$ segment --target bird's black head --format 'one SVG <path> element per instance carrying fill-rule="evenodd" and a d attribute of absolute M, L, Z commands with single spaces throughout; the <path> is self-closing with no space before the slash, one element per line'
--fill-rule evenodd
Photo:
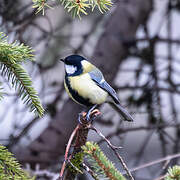
<path fill-rule="evenodd" d="M 67 75 L 71 76 L 75 76 L 81 74 L 83 71 L 81 61 L 85 60 L 85 58 L 79 55 L 69 55 L 71 56 L 67 56 L 65 59 L 61 59 L 61 62 L 62 60 L 65 64 L 65 70 Z"/>
<path fill-rule="evenodd" d="M 85 58 L 79 55 L 69 55 L 71 56 L 67 56 L 64 60 L 64 63 L 70 65 L 76 65 L 80 63 L 81 63 L 82 60 L 85 60 Z"/>

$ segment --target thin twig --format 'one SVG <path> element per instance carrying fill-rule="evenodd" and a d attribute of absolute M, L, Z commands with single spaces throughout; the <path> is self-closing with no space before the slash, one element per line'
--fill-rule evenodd
<path fill-rule="evenodd" d="M 164 180 L 167 175 L 162 175 L 164 176 L 161 176 L 153 180 Z"/>
<path fill-rule="evenodd" d="M 130 169 L 130 172 L 138 171 L 138 170 L 154 165 L 160 163 L 164 161 L 173 160 L 171 159 L 179 158 L 180 157 L 180 153 L 176 153 L 178 154 L 169 155 L 163 158 L 161 158 L 157 160 L 147 163 L 132 169 Z"/>
<path fill-rule="evenodd" d="M 114 136 L 115 136 L 126 133 L 130 132 L 141 131 L 157 130 L 160 128 L 162 129 L 169 128 L 176 128 L 180 127 L 180 123 L 172 123 L 174 124 L 166 123 L 167 124 L 163 123 L 165 124 L 152 125 L 144 126 L 140 126 L 128 128 L 118 128 L 116 132 L 113 132 L 106 136 L 106 139 L 109 139 L 113 137 Z M 104 140 L 105 139 L 101 139 L 98 143 L 98 144 L 103 142 Z"/>
<path fill-rule="evenodd" d="M 72 133 L 70 137 L 66 148 L 64 161 L 60 172 L 60 179 L 62 179 L 66 165 L 68 158 L 69 151 L 73 140 L 79 128 L 79 124 L 78 124 Z"/>

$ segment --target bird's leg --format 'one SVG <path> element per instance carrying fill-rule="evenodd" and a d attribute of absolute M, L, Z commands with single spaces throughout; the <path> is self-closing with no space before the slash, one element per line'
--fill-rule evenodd
<path fill-rule="evenodd" d="M 83 124 L 82 120 L 81 122 L 82 117 L 84 119 L 85 118 L 87 113 L 84 111 L 80 113 L 79 112 L 78 120 L 80 124 Z"/>
<path fill-rule="evenodd" d="M 86 115 L 87 122 L 88 121 L 90 121 L 90 117 L 91 113 L 97 106 L 97 104 L 95 105 L 93 105 L 88 111 Z"/>
<path fill-rule="evenodd" d="M 84 111 L 80 113 L 79 114 L 78 119 L 79 123 L 83 125 L 85 122 L 85 124 L 89 123 L 90 119 L 92 123 L 92 121 L 98 116 L 102 114 L 101 113 L 98 109 L 94 109 L 96 108 L 96 106 L 92 106 L 94 107 L 90 107 L 92 108 L 88 110 L 90 111 L 86 112 Z M 89 116 L 88 114 L 88 112 L 89 112 Z M 87 117 L 87 114 L 88 116 L 90 117 Z"/>

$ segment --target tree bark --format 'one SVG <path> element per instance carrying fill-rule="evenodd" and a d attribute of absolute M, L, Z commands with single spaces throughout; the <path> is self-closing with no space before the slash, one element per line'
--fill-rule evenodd
<path fill-rule="evenodd" d="M 107 81 L 112 82 L 118 72 L 119 66 L 122 61 L 128 54 L 128 41 L 134 39 L 136 35 L 136 32 L 139 26 L 147 21 L 147 19 L 152 9 L 152 0 L 128 0 L 125 2 L 121 2 L 116 3 L 116 7 L 107 21 L 104 31 L 100 37 L 97 44 L 93 55 L 91 61 L 94 64 L 102 70 Z M 51 121 L 49 125 L 40 136 L 27 147 L 27 149 L 19 150 L 16 153 L 18 159 L 22 162 L 28 162 L 32 164 L 38 163 L 43 167 L 47 167 L 49 164 L 58 162 L 59 157 L 64 154 L 66 144 L 71 133 L 77 124 L 77 120 L 78 114 L 81 110 L 79 106 L 71 101 L 73 100 L 68 100 L 64 104 L 63 108 L 57 114 L 55 118 Z"/>

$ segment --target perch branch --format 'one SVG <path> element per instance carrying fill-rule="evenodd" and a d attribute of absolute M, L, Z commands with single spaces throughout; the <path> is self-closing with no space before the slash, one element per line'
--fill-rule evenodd
<path fill-rule="evenodd" d="M 83 113 L 80 113 L 78 119 L 80 123 L 78 124 L 72 133 L 68 142 L 65 153 L 65 158 L 60 172 L 60 176 L 59 179 L 62 180 L 68 180 L 73 179 L 76 175 L 77 172 L 73 172 L 67 168 L 66 167 L 67 163 L 71 161 L 69 160 L 76 155 L 78 153 L 82 151 L 81 146 L 85 145 L 86 142 L 89 129 L 89 127 L 92 121 L 87 121 L 86 117 L 86 113 L 85 112 L 81 112 Z M 96 118 L 99 114 L 100 116 L 100 111 L 96 109 L 91 113 L 90 118 L 92 119 Z M 69 157 L 69 151 L 72 145 L 73 139 L 75 139 L 75 143 L 73 146 L 73 151 L 71 155 Z M 65 172 L 66 170 L 66 174 Z M 75 169 L 76 171 L 76 168 Z"/>

